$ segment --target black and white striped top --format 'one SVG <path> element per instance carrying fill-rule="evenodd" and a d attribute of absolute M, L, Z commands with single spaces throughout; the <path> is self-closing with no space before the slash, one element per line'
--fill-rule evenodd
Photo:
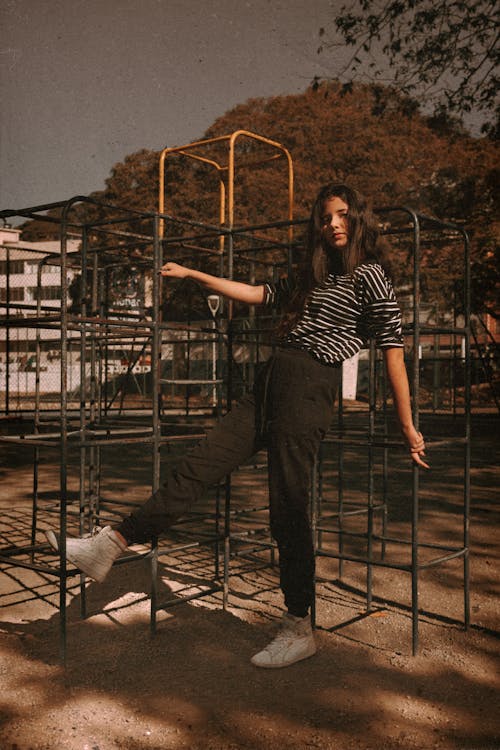
<path fill-rule="evenodd" d="M 324 283 L 314 289 L 298 322 L 282 341 L 282 345 L 304 349 L 325 364 L 335 365 L 353 356 L 373 337 L 378 347 L 403 347 L 401 314 L 391 282 L 382 267 L 376 263 L 366 263 L 357 267 L 353 273 L 348 275 L 330 274 Z M 265 284 L 266 292 L 264 304 L 281 308 L 286 304 L 293 290 L 288 279 L 282 279 L 276 284 Z"/>

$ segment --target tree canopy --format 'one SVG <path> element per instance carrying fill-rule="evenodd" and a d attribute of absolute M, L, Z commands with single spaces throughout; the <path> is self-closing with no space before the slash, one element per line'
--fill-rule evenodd
<path fill-rule="evenodd" d="M 480 284 L 475 293 L 475 308 L 497 312 L 498 264 L 497 246 L 498 226 L 498 148 L 489 138 L 473 138 L 458 127 L 421 114 L 414 100 L 396 93 L 392 88 L 368 84 L 355 84 L 348 93 L 340 82 L 334 81 L 308 88 L 303 94 L 253 99 L 237 106 L 216 120 L 203 136 L 210 138 L 246 129 L 280 142 L 291 152 L 294 163 L 296 216 L 306 218 L 318 188 L 328 181 L 341 180 L 357 188 L 371 199 L 375 206 L 408 205 L 423 213 L 466 226 L 473 239 L 473 261 Z M 207 166 L 199 162 L 190 163 L 174 158 L 168 170 L 166 212 L 196 221 L 217 223 L 218 180 Z M 274 221 L 285 217 L 285 180 L 282 160 L 237 171 L 236 190 L 236 225 Z M 105 190 L 92 196 L 107 202 L 154 211 L 158 204 L 158 151 L 140 150 L 115 166 L 106 182 Z M 424 250 L 423 268 L 429 289 L 449 300 L 454 271 L 457 267 L 456 247 L 444 244 L 437 249 L 429 247 Z M 218 272 L 213 256 L 197 255 L 200 267 Z M 403 274 L 406 260 L 403 251 L 395 247 L 395 262 Z M 245 144 L 249 158 L 253 145 Z"/>
<path fill-rule="evenodd" d="M 473 307 L 497 314 L 498 310 L 498 181 L 498 147 L 489 139 L 472 137 L 450 121 L 422 115 L 415 100 L 396 93 L 393 88 L 370 84 L 355 84 L 347 93 L 340 82 L 334 81 L 312 87 L 304 94 L 253 100 L 238 106 L 216 121 L 206 134 L 211 137 L 243 127 L 262 133 L 285 144 L 294 157 L 297 215 L 306 216 L 319 186 L 332 180 L 340 180 L 352 185 L 369 197 L 375 206 L 407 205 L 425 214 L 466 226 L 473 240 L 472 255 L 475 272 L 481 283 L 474 285 Z M 425 248 L 422 263 L 423 279 L 430 294 L 449 302 L 460 263 L 457 246 L 446 244 L 438 248 Z M 251 218 L 253 210 L 262 216 L 263 204 L 273 200 L 273 190 L 259 197 L 252 210 L 251 180 L 259 181 L 257 175 L 249 174 L 241 195 Z M 406 257 L 396 252 L 395 263 L 403 277 L 406 273 Z"/>
<path fill-rule="evenodd" d="M 349 78 L 370 77 L 387 85 L 394 84 L 401 93 L 418 96 L 419 100 L 433 104 L 438 112 L 461 115 L 476 110 L 486 115 L 486 129 L 493 130 L 494 121 L 499 115 L 498 94 L 499 82 L 498 5 L 495 0 L 476 0 L 472 2 L 460 0 L 354 0 L 350 4 L 344 5 L 334 19 L 333 26 L 342 39 L 341 44 L 324 28 L 320 29 L 321 44 L 318 51 L 322 53 L 345 44 L 352 48 L 352 54 L 343 70 L 334 72 L 336 77 L 345 79 L 345 84 L 349 86 Z"/>

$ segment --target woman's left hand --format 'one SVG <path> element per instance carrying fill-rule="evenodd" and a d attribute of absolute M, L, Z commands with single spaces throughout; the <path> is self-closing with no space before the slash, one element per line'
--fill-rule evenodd
<path fill-rule="evenodd" d="M 422 433 L 417 431 L 413 425 L 407 430 L 403 429 L 403 433 L 409 448 L 410 454 L 413 461 L 418 465 L 429 470 L 429 465 L 422 459 L 425 455 L 425 442 Z"/>

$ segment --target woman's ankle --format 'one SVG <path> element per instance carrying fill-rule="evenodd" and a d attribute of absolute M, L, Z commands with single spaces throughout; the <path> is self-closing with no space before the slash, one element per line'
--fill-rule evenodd
<path fill-rule="evenodd" d="M 292 616 L 298 619 L 303 619 L 308 616 L 309 612 L 308 608 L 304 610 L 302 609 L 292 609 L 288 608 L 287 613 Z"/>

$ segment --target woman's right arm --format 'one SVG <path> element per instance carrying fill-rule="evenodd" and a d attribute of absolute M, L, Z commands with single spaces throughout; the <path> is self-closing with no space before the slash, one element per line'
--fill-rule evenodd
<path fill-rule="evenodd" d="M 212 291 L 230 299 L 243 302 L 252 305 L 258 305 L 263 304 L 265 297 L 265 289 L 264 285 L 252 285 L 223 278 L 218 277 L 168 261 L 163 266 L 161 270 L 161 275 L 170 278 L 188 278 L 193 279 Z"/>

